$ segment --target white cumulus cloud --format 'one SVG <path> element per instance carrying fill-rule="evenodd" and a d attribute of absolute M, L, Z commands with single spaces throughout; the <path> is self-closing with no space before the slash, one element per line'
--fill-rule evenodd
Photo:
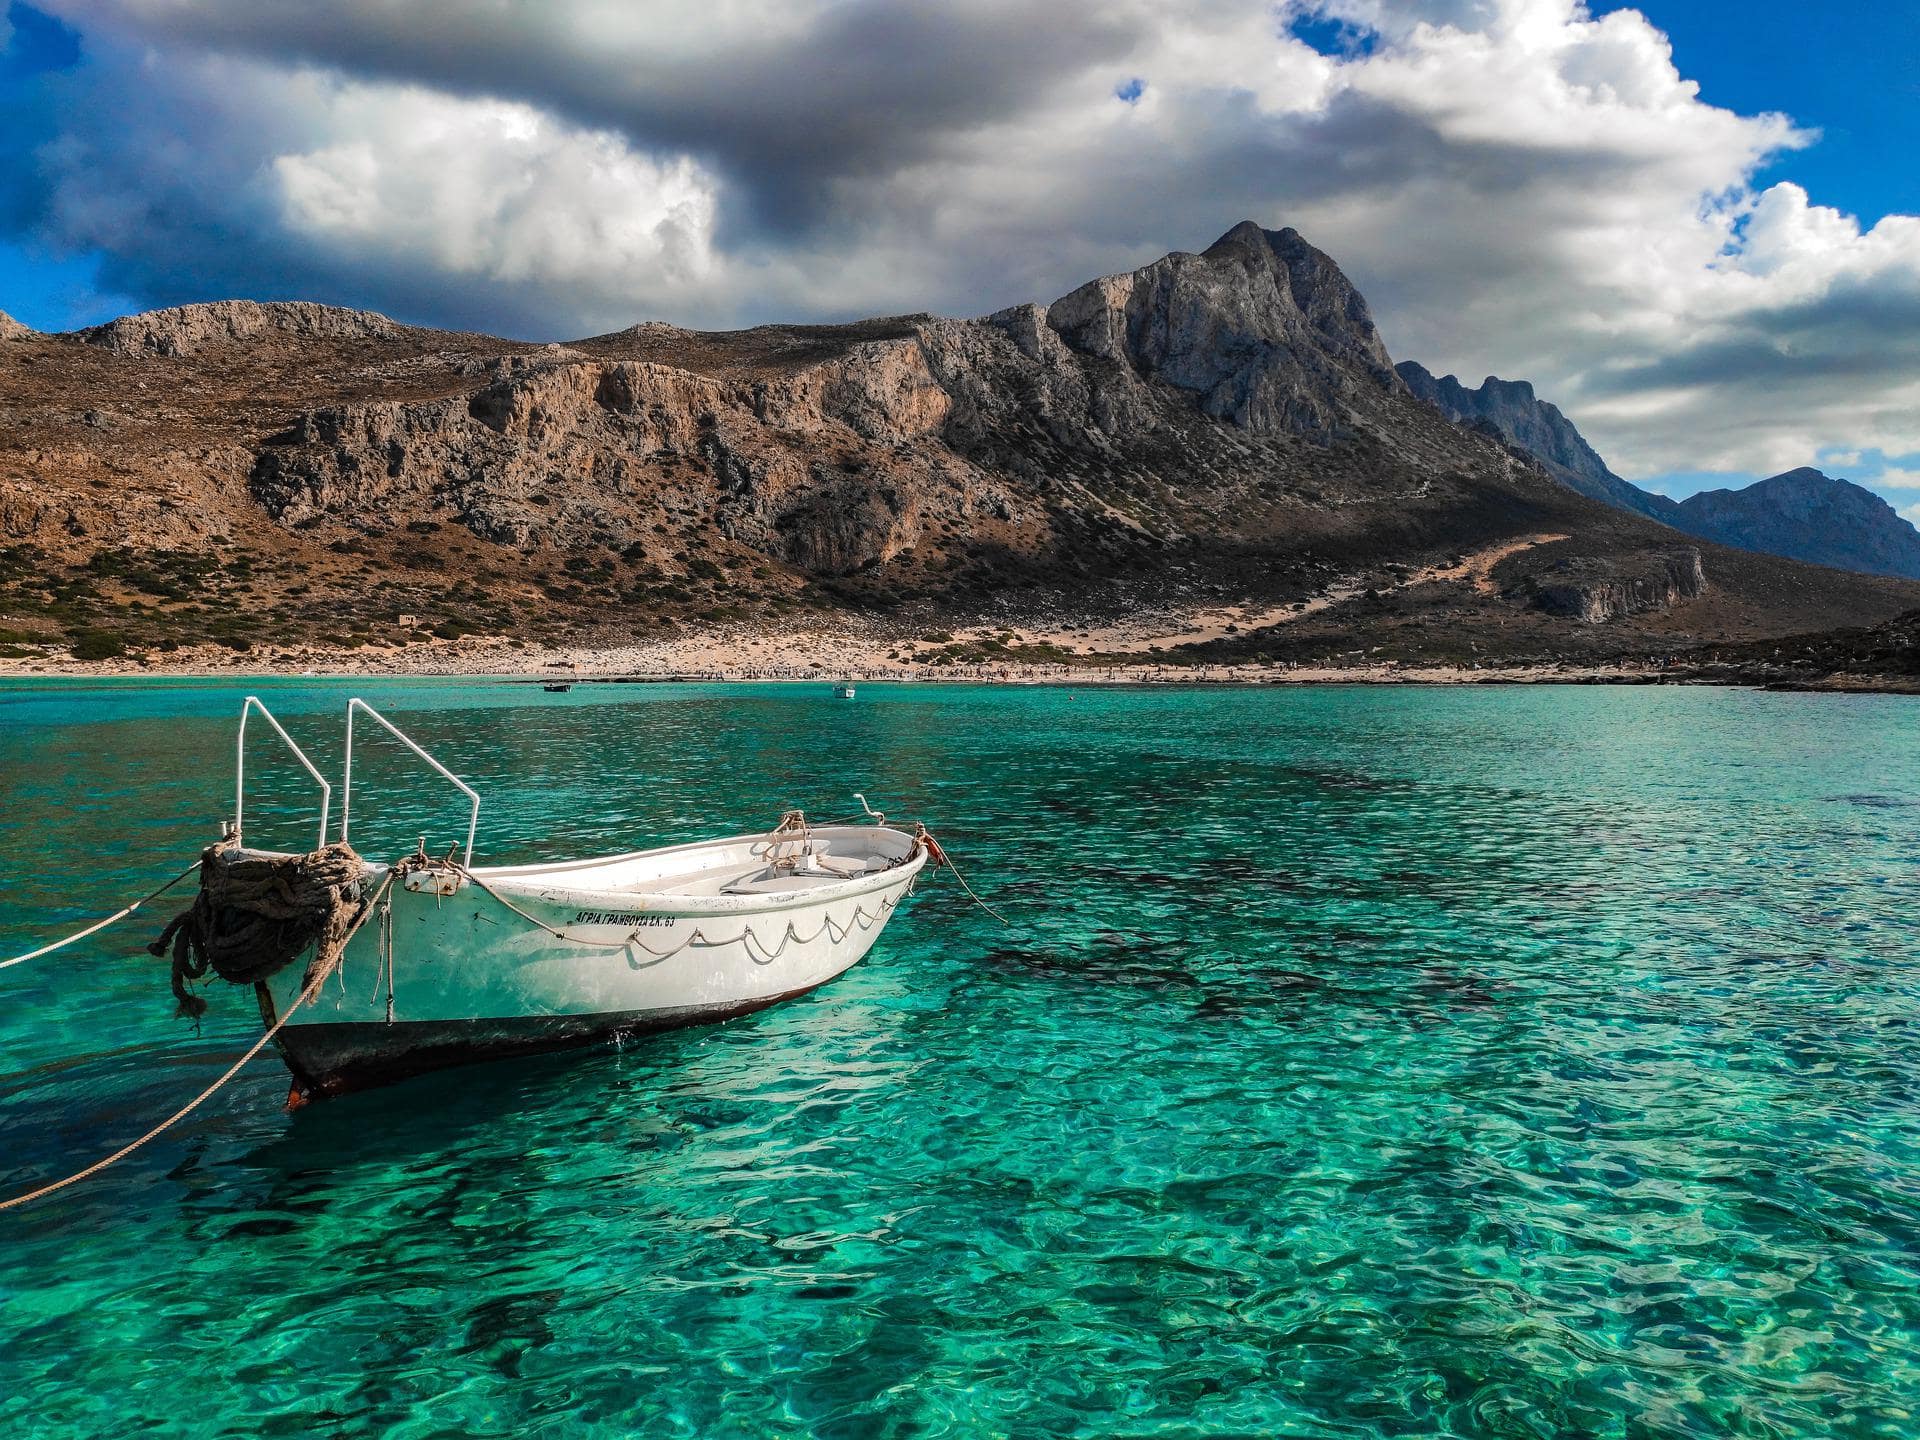
<path fill-rule="evenodd" d="M 524 103 L 450 97 L 412 87 L 350 85 L 331 95 L 324 119 L 325 145 L 271 159 L 285 229 L 344 255 L 358 253 L 374 264 L 400 261 L 432 274 L 506 286 L 532 285 L 569 294 L 562 308 L 622 302 L 621 284 L 640 273 L 660 284 L 697 288 L 712 269 L 715 183 L 686 155 L 660 161 L 634 151 L 613 131 L 575 129 Z"/>

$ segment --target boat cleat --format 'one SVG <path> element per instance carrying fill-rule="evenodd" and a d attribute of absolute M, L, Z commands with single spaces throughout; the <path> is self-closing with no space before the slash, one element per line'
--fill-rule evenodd
<path fill-rule="evenodd" d="M 404 876 L 403 885 L 408 892 L 431 894 L 444 897 L 457 894 L 467 883 L 465 877 L 454 870 L 431 867 L 411 870 Z"/>

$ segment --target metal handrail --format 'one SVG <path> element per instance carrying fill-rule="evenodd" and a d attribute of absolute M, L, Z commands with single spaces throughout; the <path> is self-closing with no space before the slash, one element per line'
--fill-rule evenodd
<path fill-rule="evenodd" d="M 467 796 L 472 802 L 464 865 L 470 869 L 477 828 L 480 800 L 478 793 L 362 699 L 354 696 L 348 700 L 346 719 L 346 746 L 340 838 L 343 843 L 348 842 L 352 779 L 354 713 L 356 709 L 363 711 Z"/>
<path fill-rule="evenodd" d="M 291 751 L 294 756 L 320 786 L 322 794 L 318 846 L 325 847 L 330 810 L 331 787 L 319 770 L 297 743 L 292 739 L 266 706 L 257 696 L 249 695 L 244 699 L 236 746 L 236 796 L 232 831 L 237 840 L 243 828 L 245 769 L 245 744 L 247 723 L 250 712 L 257 709 Z"/>

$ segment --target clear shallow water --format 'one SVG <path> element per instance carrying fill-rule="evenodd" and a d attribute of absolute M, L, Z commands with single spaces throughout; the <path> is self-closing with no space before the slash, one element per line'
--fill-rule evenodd
<path fill-rule="evenodd" d="M 285 1072 L 263 1059 L 178 1132 L 81 1189 L 0 1219 L 0 1431 L 25 1435 L 1078 1435 L 1913 1435 L 1920 1401 L 1920 713 L 1913 701 L 1660 689 L 1089 691 L 863 687 L 851 705 L 816 687 L 575 689 L 360 681 L 358 686 L 482 789 L 485 859 L 553 858 L 770 822 L 785 804 L 841 815 L 858 788 L 894 814 L 926 817 L 1019 928 L 998 928 L 942 880 L 900 912 L 871 959 L 818 995 L 733 1024 L 613 1050 L 454 1072 L 284 1115 Z M 72 928 L 183 865 L 230 807 L 234 686 L 129 684 L 0 688 L 0 956 Z M 107 1151 L 176 1107 L 253 1038 L 249 995 L 220 989 L 202 1033 L 177 1020 L 139 921 L 92 947 L 0 973 L 0 1184 L 9 1195 Z M 354 839 L 373 854 L 456 837 L 460 806 L 370 747 Z M 265 740 L 250 749 L 252 834 L 298 844 L 305 793 Z M 277 713 L 335 771 L 343 685 L 265 685 Z"/>

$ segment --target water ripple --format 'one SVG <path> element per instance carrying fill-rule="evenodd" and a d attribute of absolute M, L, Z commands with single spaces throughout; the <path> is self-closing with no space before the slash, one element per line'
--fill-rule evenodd
<path fill-rule="evenodd" d="M 524 687 L 374 682 L 363 689 L 481 787 L 490 858 L 547 858 L 770 821 L 786 804 L 838 815 L 861 788 L 892 813 L 924 815 L 1020 923 L 1001 931 L 941 879 L 922 889 L 868 961 L 821 994 L 738 1023 L 608 1050 L 453 1073 L 284 1114 L 284 1075 L 263 1062 L 173 1137 L 47 1207 L 0 1219 L 0 1424 L 23 1435 L 715 1435 L 1890 1436 L 1911 1434 L 1920 1396 L 1919 744 L 1910 701 L 1671 690 L 1188 692 L 865 687 L 851 707 L 810 688 L 620 687 L 547 698 Z M 192 851 L 222 807 L 236 689 L 210 684 L 6 687 L 0 759 L 0 948 L 18 946 Z M 12 1189 L 111 1148 L 207 1081 L 252 1034 L 243 994 L 220 995 L 201 1036 L 172 1019 L 163 974 L 132 935 L 7 975 L 0 1021 L 0 1176 Z M 370 748 L 364 845 L 377 852 L 460 827 L 459 805 Z M 327 762 L 343 686 L 278 684 L 269 703 Z M 256 815 L 297 837 L 306 796 L 262 754 Z"/>

